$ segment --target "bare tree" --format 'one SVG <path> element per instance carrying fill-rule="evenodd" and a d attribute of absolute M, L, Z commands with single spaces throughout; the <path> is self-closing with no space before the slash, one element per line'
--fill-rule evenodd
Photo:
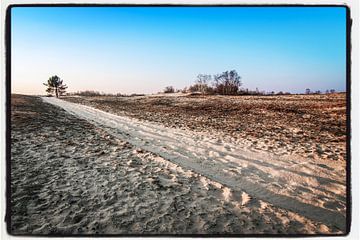
<path fill-rule="evenodd" d="M 208 83 L 212 80 L 212 76 L 208 74 L 200 74 L 197 76 L 196 85 L 198 86 L 201 93 L 204 94 L 206 93 L 206 89 L 208 88 Z"/>
<path fill-rule="evenodd" d="M 175 91 L 174 87 L 172 86 L 168 86 L 164 89 L 164 93 L 174 93 Z"/>
<path fill-rule="evenodd" d="M 242 84 L 240 80 L 241 78 L 236 71 L 237 70 L 232 70 L 230 71 L 226 71 L 221 74 L 218 74 L 214 76 L 215 85 L 215 89 L 217 93 L 224 95 L 234 95 L 238 93 L 239 88 Z"/>

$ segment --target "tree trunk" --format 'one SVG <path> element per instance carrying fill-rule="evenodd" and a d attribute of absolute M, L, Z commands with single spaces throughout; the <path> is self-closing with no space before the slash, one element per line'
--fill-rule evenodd
<path fill-rule="evenodd" d="M 58 88 L 56 86 L 55 90 L 56 96 L 58 99 Z"/>

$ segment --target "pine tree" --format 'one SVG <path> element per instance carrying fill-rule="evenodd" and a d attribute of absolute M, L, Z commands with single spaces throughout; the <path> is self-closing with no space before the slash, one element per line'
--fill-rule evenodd
<path fill-rule="evenodd" d="M 52 94 L 55 92 L 56 97 L 58 97 L 65 94 L 67 87 L 59 77 L 55 75 L 55 76 L 50 77 L 47 82 L 48 83 L 42 83 L 47 87 L 46 91 L 48 94 Z"/>

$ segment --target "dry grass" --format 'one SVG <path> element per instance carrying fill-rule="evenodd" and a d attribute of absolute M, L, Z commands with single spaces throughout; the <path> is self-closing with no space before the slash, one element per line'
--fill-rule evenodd
<path fill-rule="evenodd" d="M 81 97 L 66 97 L 65 100 L 92 106 L 113 113 L 122 114 L 144 120 L 160 123 L 169 127 L 189 129 L 196 131 L 213 131 L 228 137 L 249 141 L 253 149 L 269 151 L 278 154 L 298 154 L 308 158 L 318 158 L 343 161 L 346 157 L 346 100 L 344 92 L 339 94 L 317 95 L 258 96 L 152 96 L 131 98 L 117 97 L 95 97 L 91 98 Z"/>

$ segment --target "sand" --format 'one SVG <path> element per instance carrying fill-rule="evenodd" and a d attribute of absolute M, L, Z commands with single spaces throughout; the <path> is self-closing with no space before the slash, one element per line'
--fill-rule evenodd
<path fill-rule="evenodd" d="M 91 97 L 64 97 L 65 100 L 90 106 L 112 113 L 136 118 L 147 121 L 155 122 L 168 127 L 208 133 L 228 140 L 235 141 L 244 148 L 248 148 L 254 151 L 269 152 L 280 155 L 285 154 L 296 154 L 308 159 L 325 159 L 332 161 L 346 161 L 346 100 L 344 92 L 335 94 L 315 95 L 256 96 L 193 96 L 174 94 L 151 95 L 136 97 L 111 97 L 107 96 Z"/>
<path fill-rule="evenodd" d="M 12 95 L 12 145 L 11 168 L 12 204 L 11 227 L 13 234 L 134 234 L 142 233 L 153 234 L 165 234 L 268 233 L 340 233 L 344 231 L 343 224 L 345 206 L 343 170 L 334 163 L 330 165 L 311 161 L 303 167 L 303 162 L 296 162 L 298 158 L 293 159 L 292 168 L 288 165 L 282 169 L 275 168 L 284 163 L 284 158 L 272 158 L 272 165 L 266 165 L 262 158 L 256 162 L 227 160 L 220 165 L 230 172 L 224 172 L 223 176 L 241 176 L 240 182 L 248 181 L 263 189 L 277 182 L 280 186 L 268 190 L 282 189 L 285 185 L 279 179 L 287 176 L 295 182 L 293 189 L 284 189 L 283 197 L 296 193 L 295 202 L 305 203 L 332 216 L 338 216 L 340 221 L 323 219 L 323 223 L 315 216 L 306 217 L 301 213 L 280 207 L 268 200 L 250 194 L 241 187 L 235 187 L 218 176 L 207 176 L 208 167 L 201 171 L 184 161 L 175 162 L 173 157 L 164 158 L 163 151 L 158 151 L 139 145 L 131 131 L 122 136 L 112 128 L 82 119 L 66 112 L 35 97 Z M 268 173 L 273 173 L 274 167 L 280 175 L 278 180 L 275 175 L 267 177 Z M 230 145 L 230 149 L 223 149 L 217 152 L 228 153 L 234 145 Z M 214 163 L 219 164 L 220 158 L 214 153 Z M 137 124 L 138 128 L 152 123 Z M 262 180 L 272 184 L 262 186 Z M 316 197 L 322 197 L 322 201 L 316 202 Z M 161 125 L 156 125 L 157 129 L 166 128 Z M 230 164 L 236 162 L 238 169 Z M 205 142 L 213 143 L 209 137 Z M 311 179 L 303 184 L 303 179 Z M 240 172 L 230 173 L 234 169 Z M 136 119 L 132 119 L 132 123 L 136 123 Z"/>

